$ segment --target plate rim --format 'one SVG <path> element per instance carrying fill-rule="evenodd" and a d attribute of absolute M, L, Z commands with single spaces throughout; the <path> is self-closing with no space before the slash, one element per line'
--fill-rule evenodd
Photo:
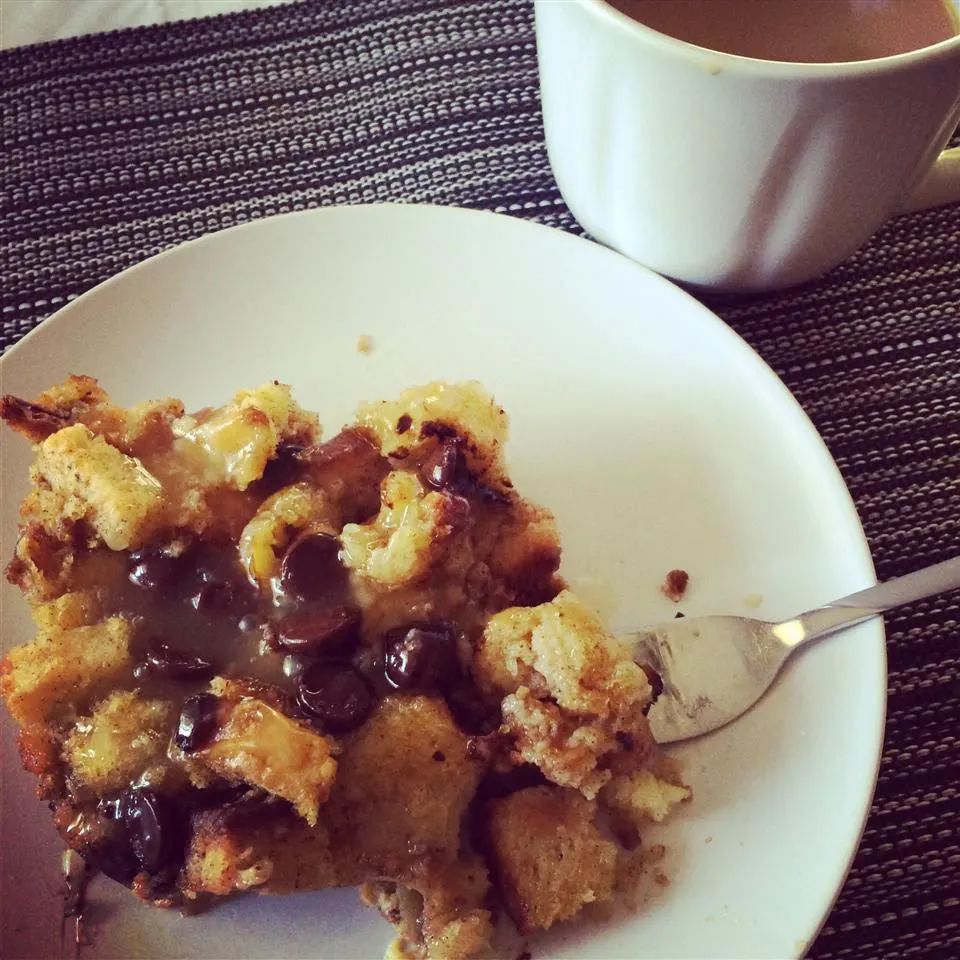
<path fill-rule="evenodd" d="M 368 216 L 387 211 L 389 216 L 422 215 L 460 220 L 496 220 L 518 232 L 532 232 L 547 241 L 588 248 L 595 255 L 617 258 L 652 284 L 680 301 L 730 342 L 732 348 L 755 365 L 766 380 L 799 415 L 797 422 L 819 453 L 824 466 L 832 475 L 832 481 L 858 535 L 856 560 L 873 583 L 877 580 L 871 551 L 856 505 L 836 461 L 801 403 L 765 359 L 738 333 L 702 302 L 676 283 L 598 241 L 509 213 L 444 204 L 387 202 L 332 204 L 255 218 L 176 243 L 120 270 L 63 304 L 12 345 L 0 357 L 0 386 L 4 372 L 17 362 L 23 344 L 56 336 L 55 329 L 80 305 L 114 286 L 128 281 L 128 276 L 150 268 L 156 261 L 186 254 L 194 247 L 217 242 L 224 234 L 251 233 L 280 221 L 306 220 L 349 215 Z M 861 805 L 855 830 L 851 829 L 847 854 L 838 860 L 841 869 L 829 884 L 832 891 L 822 904 L 818 923 L 796 944 L 795 958 L 802 958 L 818 936 L 840 896 L 861 843 L 873 805 L 883 752 L 887 711 L 888 662 L 885 623 L 881 616 L 861 626 L 874 632 L 874 648 L 879 660 L 881 687 L 877 701 L 878 717 L 871 727 L 874 737 L 869 751 L 872 756 L 872 778 Z"/>

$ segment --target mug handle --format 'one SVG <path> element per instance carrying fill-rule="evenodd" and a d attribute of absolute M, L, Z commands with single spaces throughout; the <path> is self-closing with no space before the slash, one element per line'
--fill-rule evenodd
<path fill-rule="evenodd" d="M 897 213 L 909 213 L 960 201 L 960 146 L 944 151 L 940 154 L 931 169 L 907 198 Z"/>

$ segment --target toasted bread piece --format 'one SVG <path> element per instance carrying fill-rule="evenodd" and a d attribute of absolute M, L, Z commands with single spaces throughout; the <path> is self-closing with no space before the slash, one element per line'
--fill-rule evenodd
<path fill-rule="evenodd" d="M 345 871 L 356 865 L 360 880 L 372 875 L 402 876 L 409 866 L 427 856 L 442 862 L 454 859 L 459 851 L 461 822 L 483 770 L 482 764 L 470 756 L 467 737 L 459 730 L 443 700 L 424 696 L 391 696 L 383 699 L 365 724 L 345 739 L 336 787 L 323 816 L 331 832 L 331 844 Z"/>
<path fill-rule="evenodd" d="M 476 671 L 479 681 L 505 695 L 524 685 L 537 694 L 549 695 L 561 707 L 579 714 L 607 715 L 645 706 L 650 699 L 651 689 L 645 673 L 633 660 L 630 648 L 606 629 L 597 615 L 583 604 L 572 592 L 565 590 L 549 602 L 533 607 L 516 607 L 505 610 L 492 617 L 484 634 L 476 660 Z"/>
<path fill-rule="evenodd" d="M 290 387 L 272 381 L 252 390 L 239 390 L 233 401 L 204 418 L 184 417 L 174 425 L 174 433 L 199 447 L 205 453 L 208 467 L 220 482 L 241 491 L 262 476 L 268 461 L 274 456 L 281 441 L 306 443 L 313 442 L 319 430 L 316 417 L 306 413 L 292 400 Z"/>
<path fill-rule="evenodd" d="M 60 513 L 88 522 L 107 546 L 114 550 L 134 549 L 145 542 L 162 518 L 163 502 L 160 484 L 139 461 L 121 452 L 81 424 L 75 424 L 53 434 L 42 443 L 35 465 L 35 472 L 48 486 L 57 499 Z"/>
<path fill-rule="evenodd" d="M 162 781 L 170 767 L 166 755 L 175 715 L 173 704 L 163 700 L 142 698 L 134 691 L 117 691 L 96 705 L 91 715 L 79 720 L 64 743 L 64 756 L 76 781 L 102 794 L 124 789 L 134 780 L 155 786 Z"/>
<path fill-rule="evenodd" d="M 384 479 L 381 489 L 381 508 L 376 518 L 366 524 L 347 524 L 341 532 L 345 564 L 362 576 L 391 587 L 401 586 L 422 578 L 441 560 L 452 537 L 466 527 L 470 516 L 469 504 L 462 498 L 436 491 L 426 491 L 414 473 L 407 471 L 394 471 Z"/>
<path fill-rule="evenodd" d="M 263 700 L 250 696 L 236 697 L 234 684 L 216 677 L 211 684 L 212 691 L 223 698 L 223 716 L 220 728 L 209 746 L 190 754 L 191 762 L 201 764 L 228 780 L 243 781 L 289 801 L 311 826 L 316 824 L 319 809 L 328 799 L 337 774 L 337 762 L 333 756 L 335 745 L 331 739 L 287 716 Z"/>
<path fill-rule="evenodd" d="M 611 895 L 615 877 L 617 850 L 614 844 L 604 839 L 594 822 L 595 804 L 576 792 L 553 787 L 532 787 L 491 802 L 488 811 L 488 833 L 494 872 L 511 916 L 522 933 L 548 928 L 557 922 L 574 916 L 588 903 L 606 899 Z"/>
<path fill-rule="evenodd" d="M 517 761 L 536 764 L 551 781 L 581 790 L 591 800 L 612 775 L 611 766 L 624 773 L 641 766 L 654 743 L 643 711 L 652 694 L 646 674 L 632 659 L 630 647 L 609 633 L 595 614 L 566 589 L 550 601 L 534 607 L 512 607 L 490 618 L 473 664 L 475 678 L 488 691 L 507 695 L 502 699 L 503 729 L 515 738 Z"/>
<path fill-rule="evenodd" d="M 243 823 L 229 823 L 231 810 L 216 809 L 203 811 L 193 817 L 190 847 L 184 868 L 185 891 L 189 897 L 207 894 L 222 896 L 260 886 L 270 878 L 273 868 L 272 861 L 268 855 L 269 842 L 265 834 L 267 825 L 261 817 L 258 823 L 249 818 Z M 297 821 L 291 817 L 291 823 L 295 825 Z"/>
<path fill-rule="evenodd" d="M 39 723 L 52 716 L 84 708 L 89 701 L 131 665 L 129 646 L 131 631 L 130 623 L 121 617 L 114 617 L 98 624 L 40 634 L 34 641 L 14 648 L 0 665 L 0 691 L 10 712 L 20 725 Z"/>

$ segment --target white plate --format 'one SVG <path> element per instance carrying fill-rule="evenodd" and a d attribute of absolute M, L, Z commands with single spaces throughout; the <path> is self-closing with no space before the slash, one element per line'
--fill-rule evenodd
<path fill-rule="evenodd" d="M 492 390 L 512 417 L 509 460 L 519 489 L 556 511 L 565 547 L 564 574 L 622 628 L 672 616 L 674 609 L 657 591 L 667 569 L 685 567 L 693 580 L 683 611 L 748 613 L 747 596 L 762 595 L 759 615 L 789 615 L 872 583 L 872 564 L 854 508 L 832 460 L 805 415 L 771 371 L 710 312 L 666 281 L 598 245 L 515 219 L 452 209 L 387 205 L 326 209 L 265 220 L 194 241 L 127 271 L 73 302 L 8 353 L 2 362 L 2 389 L 28 397 L 72 371 L 96 375 L 122 403 L 175 394 L 194 407 L 225 401 L 238 387 L 276 378 L 289 382 L 332 432 L 359 403 L 432 378 L 478 378 Z M 634 918 L 592 929 L 562 928 L 534 946 L 534 957 L 765 958 L 799 956 L 814 935 L 845 875 L 869 807 L 881 744 L 885 698 L 884 637 L 879 622 L 813 649 L 792 664 L 772 694 L 739 724 L 676 750 L 696 797 L 682 815 L 652 838 L 669 844 L 669 884 Z M 390 930 L 349 891 L 276 898 L 242 897 L 196 920 L 141 906 L 112 883 L 94 885 L 94 957 L 373 957 L 382 955 Z M 59 952 L 58 842 L 28 778 L 14 763 L 8 722 L 4 749 L 2 910 L 5 956 L 50 956 Z M 16 503 L 26 487 L 27 445 L 4 438 L 2 555 L 13 548 Z M 4 644 L 29 636 L 28 617 L 11 587 L 4 587 Z M 374 338 L 371 355 L 355 349 L 361 333 Z"/>

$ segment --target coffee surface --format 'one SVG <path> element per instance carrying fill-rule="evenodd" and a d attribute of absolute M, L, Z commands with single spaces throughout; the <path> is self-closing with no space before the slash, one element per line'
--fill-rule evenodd
<path fill-rule="evenodd" d="M 708 49 L 757 59 L 794 62 L 847 62 L 886 57 L 929 46 L 960 33 L 957 11 L 949 0 L 607 0 L 612 5 L 634 19 L 662 33 Z"/>

